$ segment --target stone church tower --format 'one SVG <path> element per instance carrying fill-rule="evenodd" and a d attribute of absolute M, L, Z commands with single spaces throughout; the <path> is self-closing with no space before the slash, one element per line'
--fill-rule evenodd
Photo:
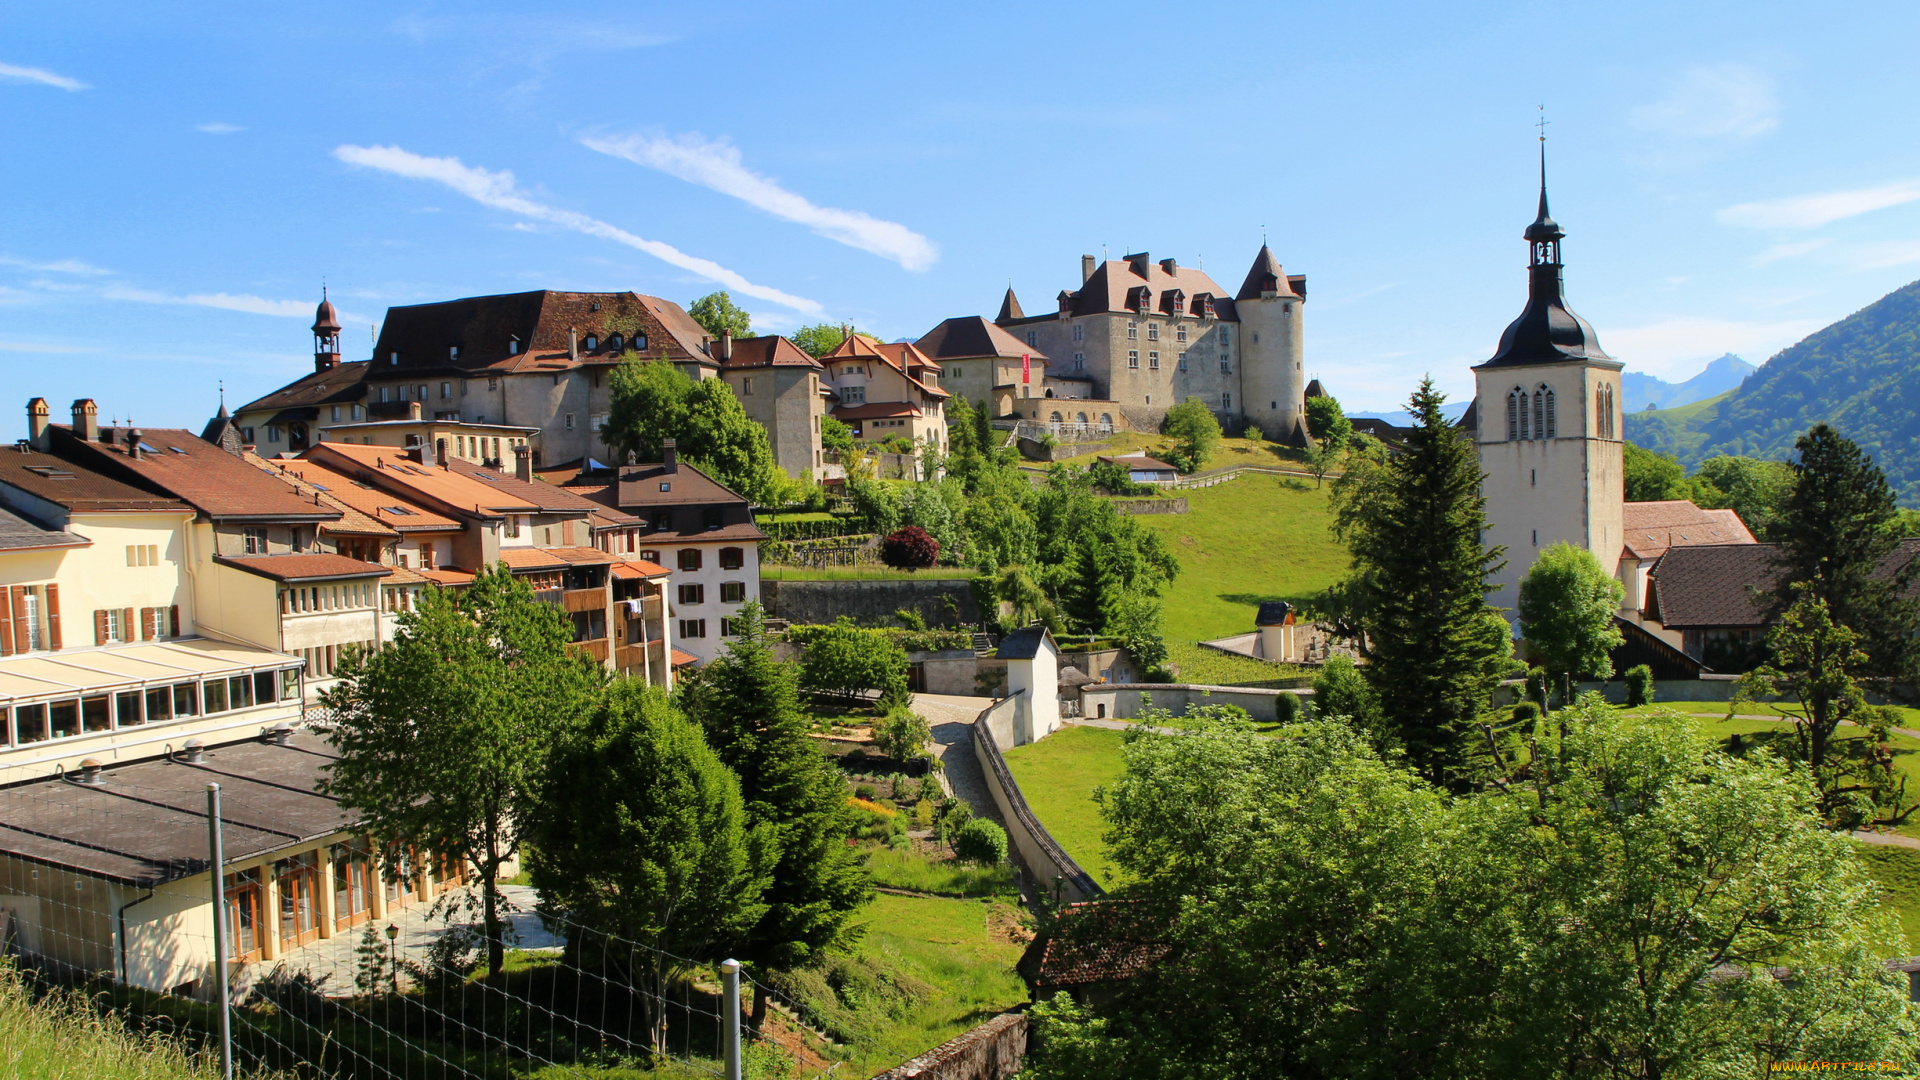
<path fill-rule="evenodd" d="M 1477 399 L 1475 432 L 1488 520 L 1485 542 L 1506 547 L 1507 566 L 1489 579 L 1497 588 L 1488 598 L 1495 607 L 1517 608 L 1519 583 L 1544 547 L 1563 541 L 1591 550 L 1611 573 L 1617 565 L 1623 546 L 1623 453 L 1618 402 L 1621 363 L 1605 354 L 1592 327 L 1564 304 L 1561 230 L 1548 213 L 1543 150 L 1538 217 L 1524 232 L 1530 250 L 1530 293 L 1524 312 L 1506 328 L 1494 357 L 1475 367 Z"/>

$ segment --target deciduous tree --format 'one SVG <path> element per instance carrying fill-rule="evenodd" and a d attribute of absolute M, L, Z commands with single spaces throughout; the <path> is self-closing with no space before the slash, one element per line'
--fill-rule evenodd
<path fill-rule="evenodd" d="M 505 953 L 498 873 L 521 849 L 522 827 L 537 809 L 536 796 L 550 747 L 564 740 L 584 721 L 603 678 L 597 665 L 569 650 L 573 627 L 558 609 L 535 600 L 529 587 L 502 566 L 481 571 L 463 594 L 427 589 L 415 611 L 402 613 L 394 639 L 376 653 L 355 653 L 341 666 L 339 683 L 321 696 L 334 724 L 333 742 L 341 757 L 330 766 L 320 788 L 360 815 L 390 874 L 407 860 L 409 852 L 473 867 L 478 881 L 489 970 L 499 972 Z"/>
<path fill-rule="evenodd" d="M 801 666 L 801 686 L 810 691 L 854 701 L 870 691 L 878 692 L 883 701 L 899 698 L 905 694 L 909 664 L 906 653 L 887 635 L 853 626 L 844 616 L 838 623 L 815 637 L 808 645 Z"/>
<path fill-rule="evenodd" d="M 752 336 L 751 320 L 749 313 L 735 305 L 727 291 L 722 290 L 702 296 L 690 305 L 688 312 L 711 336 L 714 341 L 719 341 L 725 333 L 735 338 L 744 338 Z"/>
<path fill-rule="evenodd" d="M 1175 463 L 1185 472 L 1194 472 L 1203 467 L 1217 448 L 1221 435 L 1221 429 L 1217 418 L 1201 399 L 1190 397 L 1168 409 L 1162 424 L 1162 432 L 1175 440 Z"/>
<path fill-rule="evenodd" d="M 1623 442 L 1624 497 L 1627 502 L 1638 502 L 1685 499 L 1690 496 L 1684 468 L 1675 457 L 1640 447 L 1630 442 Z"/>
<path fill-rule="evenodd" d="M 643 463 L 661 460 L 664 439 L 675 438 L 678 454 L 736 492 L 757 504 L 777 504 L 784 478 L 773 461 L 765 427 L 750 419 L 725 379 L 693 380 L 663 359 L 650 361 L 629 357 L 610 376 L 611 402 L 602 437 L 618 455 L 630 454 Z"/>
<path fill-rule="evenodd" d="M 1624 641 L 1615 619 L 1625 589 L 1590 551 L 1561 542 L 1544 549 L 1519 585 L 1518 609 L 1525 646 L 1555 678 L 1610 678 L 1613 673 L 1610 653 Z"/>

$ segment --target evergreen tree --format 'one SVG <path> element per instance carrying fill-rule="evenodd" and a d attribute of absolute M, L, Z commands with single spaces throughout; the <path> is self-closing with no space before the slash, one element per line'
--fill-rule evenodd
<path fill-rule="evenodd" d="M 811 718 L 801 706 L 795 665 L 777 660 L 765 635 L 762 608 L 751 601 L 733 619 L 735 636 L 722 656 L 711 662 L 683 693 L 683 705 L 702 726 L 719 759 L 739 775 L 750 825 L 768 830 L 779 852 L 763 897 L 767 907 L 742 946 L 742 959 L 762 970 L 802 965 L 858 936 L 850 917 L 867 899 L 867 875 L 857 853 L 843 842 L 851 827 L 843 782 L 810 737 Z M 757 1031 L 764 1017 L 766 1002 L 756 987 L 751 1020 Z"/>
<path fill-rule="evenodd" d="M 1867 656 L 1862 674 L 1888 680 L 1907 696 L 1914 693 L 1916 662 L 1915 636 L 1920 633 L 1920 607 L 1905 594 L 1916 567 L 1910 565 L 1893 574 L 1882 571 L 1899 540 L 1892 525 L 1899 519 L 1893 494 L 1881 470 L 1858 446 L 1825 424 L 1817 424 L 1795 442 L 1794 483 L 1782 506 L 1774 533 L 1778 543 L 1776 558 L 1781 574 L 1775 597 L 1776 611 L 1785 611 L 1803 596 L 1823 601 L 1833 622 L 1852 631 Z"/>
<path fill-rule="evenodd" d="M 1336 590 L 1337 601 L 1367 663 L 1365 671 L 1388 721 L 1417 768 L 1436 783 L 1462 783 L 1467 739 L 1512 651 L 1502 619 L 1486 604 L 1486 575 L 1504 565 L 1504 549 L 1483 547 L 1484 511 L 1481 474 L 1473 446 L 1440 410 L 1445 397 L 1425 379 L 1408 404 L 1415 419 L 1403 452 L 1385 461 L 1360 461 L 1335 484 L 1336 533 L 1350 546 L 1352 571 Z"/>

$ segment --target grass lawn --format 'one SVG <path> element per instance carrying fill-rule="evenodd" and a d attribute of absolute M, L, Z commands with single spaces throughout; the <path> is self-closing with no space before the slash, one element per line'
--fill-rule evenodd
<path fill-rule="evenodd" d="M 1250 474 L 1215 486 L 1182 493 L 1189 499 L 1189 514 L 1140 516 L 1134 519 L 1163 535 L 1179 562 L 1181 571 L 1165 598 L 1165 632 L 1170 646 L 1253 631 L 1258 605 L 1264 600 L 1282 599 L 1297 602 L 1330 586 L 1347 568 L 1348 554 L 1330 535 L 1329 491 L 1306 481 Z"/>
<path fill-rule="evenodd" d="M 82 996 L 55 995 L 34 1003 L 17 976 L 9 970 L 0 972 L 0 1075 L 11 1077 L 84 1077 L 93 1080 L 211 1080 L 218 1075 L 215 1063 L 203 1057 L 190 1057 L 177 1043 L 158 1038 L 148 1040 L 129 1032 L 116 1018 L 98 1016 Z"/>
<path fill-rule="evenodd" d="M 928 579 L 964 579 L 974 577 L 978 571 L 963 567 L 934 567 L 915 571 L 901 570 L 883 567 L 850 567 L 804 568 L 762 564 L 760 571 L 761 580 L 785 580 L 806 581 L 829 580 L 905 580 Z"/>
<path fill-rule="evenodd" d="M 983 866 L 951 859 L 932 859 L 916 852 L 876 846 L 868 851 L 867 867 L 875 885 L 961 897 L 1018 896 L 1010 864 Z"/>
<path fill-rule="evenodd" d="M 1883 888 L 1882 904 L 1898 912 L 1907 939 L 1909 955 L 1920 949 L 1920 851 L 1884 845 L 1855 844 L 1866 870 Z"/>
<path fill-rule="evenodd" d="M 922 898 L 878 893 L 857 920 L 866 930 L 843 969 L 854 974 L 839 995 L 823 979 L 810 988 L 806 1003 L 857 1037 L 850 1064 L 835 1075 L 868 1076 L 921 1054 L 1028 998 L 1027 988 L 1013 968 L 1025 948 L 994 928 L 1016 920 L 1015 910 L 993 900 Z M 861 986 L 876 973 L 884 977 L 867 992 Z"/>
<path fill-rule="evenodd" d="M 1068 727 L 1038 742 L 1006 751 L 1005 758 L 1031 809 L 1055 839 L 1098 883 L 1111 887 L 1117 872 L 1101 839 L 1105 826 L 1093 797 L 1095 789 L 1116 781 L 1124 770 L 1121 754 L 1123 732 L 1106 728 Z"/>
<path fill-rule="evenodd" d="M 1170 661 L 1178 667 L 1178 681 L 1205 685 L 1289 687 L 1299 684 L 1302 677 L 1311 677 L 1311 670 L 1293 665 L 1276 663 L 1225 653 L 1190 642 L 1169 642 Z"/>

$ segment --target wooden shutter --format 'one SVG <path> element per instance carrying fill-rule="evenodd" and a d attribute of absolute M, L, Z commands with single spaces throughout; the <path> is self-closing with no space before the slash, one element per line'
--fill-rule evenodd
<path fill-rule="evenodd" d="M 136 612 L 132 607 L 122 610 L 122 633 L 126 641 L 130 642 L 138 640 L 135 620 Z"/>
<path fill-rule="evenodd" d="M 177 604 L 169 607 L 169 625 L 170 631 L 168 636 L 177 638 L 181 636 L 180 608 Z"/>
<path fill-rule="evenodd" d="M 155 609 L 151 607 L 144 607 L 139 610 L 141 640 L 146 641 L 154 640 L 154 617 Z"/>
<path fill-rule="evenodd" d="M 562 522 L 562 536 L 563 544 L 567 546 L 573 546 L 575 542 L 575 537 L 574 522 L 570 520 Z"/>
<path fill-rule="evenodd" d="M 11 655 L 16 651 L 14 640 L 14 597 L 18 595 L 19 587 L 15 586 L 0 590 L 0 656 Z"/>
<path fill-rule="evenodd" d="M 50 650 L 56 651 L 62 649 L 62 638 L 58 597 L 58 585 L 51 583 L 45 586 L 45 592 L 48 626 L 48 642 Z"/>
<path fill-rule="evenodd" d="M 104 646 L 110 642 L 109 634 L 110 630 L 109 619 L 109 612 L 105 609 L 96 609 L 94 613 L 94 621 L 96 636 L 96 645 Z"/>

